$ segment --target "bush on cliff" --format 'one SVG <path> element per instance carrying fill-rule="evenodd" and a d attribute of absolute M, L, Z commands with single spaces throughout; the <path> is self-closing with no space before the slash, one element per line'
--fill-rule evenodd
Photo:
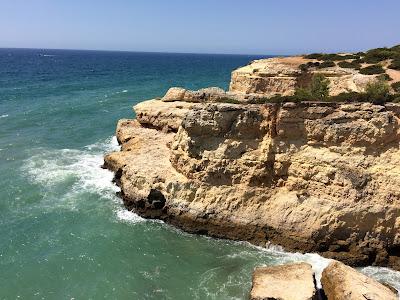
<path fill-rule="evenodd" d="M 398 56 L 394 58 L 391 63 L 388 67 L 389 69 L 400 70 L 400 56 Z"/>
<path fill-rule="evenodd" d="M 328 60 L 329 61 L 325 61 L 318 65 L 319 70 L 320 69 L 324 68 L 333 67 L 337 65 L 332 61 Z"/>
<path fill-rule="evenodd" d="M 367 84 L 365 94 L 367 95 L 369 102 L 373 103 L 374 104 L 383 104 L 387 102 L 390 98 L 390 90 L 389 86 L 386 82 L 379 80 L 375 81 L 372 81 Z"/>
<path fill-rule="evenodd" d="M 349 92 L 344 92 L 342 93 L 334 96 L 330 96 L 328 100 L 331 102 L 369 102 L 369 98 L 368 97 L 365 93 Z"/>
<path fill-rule="evenodd" d="M 377 80 L 384 81 L 390 81 L 393 79 L 386 73 L 382 74 L 381 74 L 376 77 Z"/>
<path fill-rule="evenodd" d="M 369 75 L 380 74 L 385 73 L 385 71 L 382 67 L 381 65 L 373 65 L 360 69 L 360 73 L 365 75 Z"/>
<path fill-rule="evenodd" d="M 312 95 L 310 90 L 306 88 L 300 88 L 302 87 L 298 88 L 295 91 L 294 98 L 297 100 L 294 102 L 301 101 L 308 101 L 312 99 L 313 99 L 313 95 Z"/>
<path fill-rule="evenodd" d="M 397 93 L 400 93 L 400 81 L 398 82 L 392 83 L 391 86 L 393 90 Z"/>
<path fill-rule="evenodd" d="M 329 95 L 329 85 L 330 81 L 324 75 L 320 74 L 315 74 L 312 78 L 310 89 L 311 94 L 314 98 L 319 99 L 324 99 L 328 97 Z"/>
<path fill-rule="evenodd" d="M 338 66 L 342 68 L 346 68 L 359 69 L 361 68 L 361 64 L 357 62 L 353 61 L 351 62 L 346 61 L 342 61 L 338 63 Z"/>
<path fill-rule="evenodd" d="M 396 47 L 388 48 L 378 48 L 367 51 L 364 57 L 365 62 L 370 63 L 376 63 L 389 59 L 393 59 L 399 52 Z"/>
<path fill-rule="evenodd" d="M 302 74 L 298 76 L 297 81 L 297 87 L 295 91 L 294 97 L 296 101 L 323 100 L 329 96 L 329 85 L 330 81 L 323 75 L 318 73 L 313 75 L 307 72 L 303 72 Z"/>
<path fill-rule="evenodd" d="M 360 58 L 360 56 L 356 54 L 332 54 L 316 53 L 312 53 L 314 54 L 305 55 L 304 58 L 311 59 L 315 59 L 325 61 L 340 61 L 350 59 L 356 59 Z"/>

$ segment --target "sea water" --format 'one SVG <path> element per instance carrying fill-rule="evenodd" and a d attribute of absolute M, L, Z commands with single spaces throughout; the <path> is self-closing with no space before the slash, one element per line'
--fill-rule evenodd
<path fill-rule="evenodd" d="M 185 233 L 159 221 L 146 220 L 131 212 L 126 211 L 116 193 L 118 189 L 112 182 L 113 173 L 101 168 L 104 153 L 119 150 L 114 134 L 117 119 L 134 117 L 131 107 L 140 101 L 163 95 L 170 86 L 181 86 L 192 90 L 212 86 L 227 88 L 232 70 L 258 58 L 253 56 L 144 53 L 17 49 L 0 49 L 0 299 L 246 299 L 251 286 L 251 274 L 254 267 L 296 261 L 310 261 L 318 276 L 329 261 L 315 254 L 288 253 L 277 247 L 262 249 L 245 243 L 214 239 Z M 400 274 L 387 268 L 367 267 L 361 271 L 400 288 Z"/>

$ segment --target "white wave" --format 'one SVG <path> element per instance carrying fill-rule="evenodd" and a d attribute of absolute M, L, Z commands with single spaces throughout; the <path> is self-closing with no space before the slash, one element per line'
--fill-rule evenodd
<path fill-rule="evenodd" d="M 50 201 L 49 206 L 66 206 L 71 209 L 75 209 L 77 202 L 82 201 L 81 193 L 92 193 L 104 198 L 112 200 L 115 204 L 114 212 L 119 220 L 128 221 L 136 223 L 143 219 L 131 212 L 124 210 L 121 206 L 121 201 L 115 194 L 120 190 L 112 181 L 114 175 L 111 171 L 101 168 L 104 154 L 108 152 L 119 150 L 119 146 L 116 137 L 115 137 L 86 146 L 83 150 L 71 149 L 61 149 L 57 150 L 41 149 L 36 149 L 36 153 L 29 158 L 22 167 L 22 171 L 27 175 L 31 182 L 41 185 L 45 194 L 50 194 L 54 191 L 67 189 L 57 203 L 54 203 L 54 196 Z"/>
<path fill-rule="evenodd" d="M 127 90 L 121 90 L 123 91 L 118 91 L 114 94 L 126 93 L 129 91 Z"/>
<path fill-rule="evenodd" d="M 114 136 L 104 141 L 100 141 L 96 143 L 89 145 L 85 146 L 84 148 L 88 150 L 92 151 L 101 152 L 98 154 L 104 155 L 104 153 L 106 153 L 115 151 L 119 151 L 121 147 L 120 146 L 118 143 L 116 136 Z"/>
<path fill-rule="evenodd" d="M 5 118 L 9 116 L 8 114 L 4 114 L 0 116 L 0 118 Z"/>
<path fill-rule="evenodd" d="M 321 288 L 321 278 L 323 270 L 328 266 L 331 260 L 323 257 L 315 253 L 295 253 L 285 252 L 282 247 L 270 244 L 265 248 L 254 246 L 256 248 L 269 253 L 270 256 L 274 258 L 276 264 L 282 264 L 294 262 L 306 262 L 312 265 L 315 275 L 318 287 Z M 387 268 L 381 267 L 370 266 L 358 269 L 363 273 L 379 281 L 388 283 L 399 291 L 400 291 L 400 272 Z"/>
<path fill-rule="evenodd" d="M 400 292 L 400 272 L 387 268 L 383 267 L 377 267 L 370 266 L 359 269 L 361 272 L 378 280 L 378 281 L 385 282 L 389 284 L 395 288 Z M 399 293 L 399 297 L 400 299 L 400 295 Z"/>
<path fill-rule="evenodd" d="M 121 209 L 117 211 L 117 216 L 119 220 L 124 221 L 131 223 L 136 223 L 144 221 L 145 219 L 143 218 L 131 211 L 121 208 Z"/>
<path fill-rule="evenodd" d="M 322 272 L 328 265 L 331 260 L 323 257 L 315 253 L 304 253 L 306 254 L 298 253 L 293 253 L 284 251 L 282 247 L 273 245 L 272 244 L 268 244 L 267 248 L 257 247 L 259 249 L 268 253 L 274 260 L 278 264 L 283 264 L 295 262 L 305 262 L 310 263 L 315 274 L 317 285 L 321 289 L 321 284 L 320 279 L 321 281 Z"/>

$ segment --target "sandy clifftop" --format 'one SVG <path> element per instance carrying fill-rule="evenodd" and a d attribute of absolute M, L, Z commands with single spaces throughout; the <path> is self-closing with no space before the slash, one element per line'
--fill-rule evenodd
<path fill-rule="evenodd" d="M 336 95 L 349 92 L 363 92 L 369 82 L 376 80 L 377 77 L 387 73 L 389 83 L 400 82 L 400 70 L 395 70 L 387 68 L 388 62 L 382 62 L 383 74 L 362 74 L 358 69 L 346 67 L 341 67 L 341 63 L 331 61 L 331 65 L 317 59 L 311 59 L 300 56 L 294 57 L 280 57 L 256 60 L 245 66 L 233 71 L 229 89 L 231 93 L 244 94 L 250 94 L 261 97 L 269 97 L 277 94 L 286 96 L 293 95 L 296 89 L 299 85 L 299 79 L 305 72 L 303 67 L 309 65 L 307 72 L 311 74 L 321 74 L 325 76 L 329 79 L 330 95 Z M 363 67 L 371 66 L 371 64 L 365 63 L 359 65 Z M 350 62 L 354 60 L 346 60 L 346 62 Z M 313 66 L 318 65 L 318 67 Z"/>

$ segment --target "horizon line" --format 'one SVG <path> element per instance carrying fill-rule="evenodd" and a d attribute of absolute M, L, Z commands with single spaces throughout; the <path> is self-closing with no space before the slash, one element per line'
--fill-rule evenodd
<path fill-rule="evenodd" d="M 289 54 L 285 55 L 281 54 L 264 54 L 234 53 L 221 53 L 199 52 L 185 52 L 163 51 L 149 51 L 127 50 L 120 50 L 98 49 L 84 49 L 62 48 L 51 48 L 19 47 L 0 47 L 0 50 L 42 50 L 57 51 L 61 50 L 66 51 L 82 51 L 113 52 L 137 53 L 171 54 L 178 54 L 201 55 L 215 55 L 248 56 L 269 56 L 274 57 L 281 56 L 285 56 L 302 55 L 300 54 Z"/>

